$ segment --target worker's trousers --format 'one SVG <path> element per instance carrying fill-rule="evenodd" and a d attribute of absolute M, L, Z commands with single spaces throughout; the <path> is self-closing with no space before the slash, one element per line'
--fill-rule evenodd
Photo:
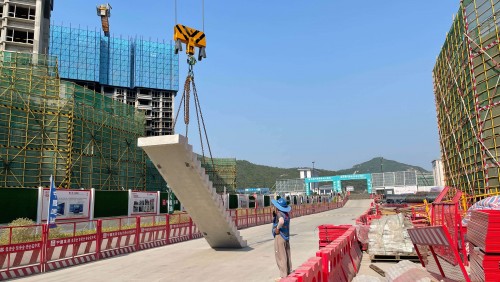
<path fill-rule="evenodd" d="M 286 241 L 283 237 L 278 234 L 278 235 L 275 236 L 274 241 L 275 258 L 279 269 L 280 271 L 280 275 L 282 278 L 288 276 L 291 272 L 292 267 L 291 260 L 290 245 L 289 241 Z"/>

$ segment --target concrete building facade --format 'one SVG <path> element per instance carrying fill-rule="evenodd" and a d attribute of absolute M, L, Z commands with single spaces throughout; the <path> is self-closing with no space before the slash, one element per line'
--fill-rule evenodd
<path fill-rule="evenodd" d="M 0 0 L 0 51 L 8 51 L 41 54 L 47 54 L 49 45 L 50 23 L 51 12 L 53 9 L 53 0 Z"/>

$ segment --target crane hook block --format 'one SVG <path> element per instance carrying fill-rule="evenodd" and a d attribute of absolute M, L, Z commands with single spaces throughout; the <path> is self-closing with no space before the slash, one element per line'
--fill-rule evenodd
<path fill-rule="evenodd" d="M 176 24 L 174 28 L 175 54 L 182 50 L 182 43 L 186 44 L 186 53 L 191 56 L 195 54 L 195 47 L 199 48 L 198 60 L 200 61 L 204 58 L 206 58 L 206 38 L 204 32 L 194 29 L 180 24 Z"/>

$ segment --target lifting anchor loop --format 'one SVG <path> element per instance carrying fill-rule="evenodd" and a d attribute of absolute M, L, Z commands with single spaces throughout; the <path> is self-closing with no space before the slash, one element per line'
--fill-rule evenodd
<path fill-rule="evenodd" d="M 189 66 L 188 78 L 189 76 L 194 77 L 193 68 L 197 61 L 196 60 L 192 55 L 189 55 L 187 59 L 187 62 Z"/>

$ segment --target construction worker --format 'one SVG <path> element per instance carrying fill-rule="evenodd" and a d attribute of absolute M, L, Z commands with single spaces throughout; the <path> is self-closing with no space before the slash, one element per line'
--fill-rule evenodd
<path fill-rule="evenodd" d="M 287 276 L 291 273 L 292 266 L 291 262 L 290 243 L 289 241 L 290 237 L 290 219 L 289 212 L 291 211 L 291 207 L 287 203 L 286 199 L 281 198 L 277 200 L 273 199 L 271 201 L 276 208 L 273 212 L 273 220 L 272 233 L 274 237 L 274 245 L 275 257 L 278 267 L 280 271 L 280 276 L 283 278 Z"/>

